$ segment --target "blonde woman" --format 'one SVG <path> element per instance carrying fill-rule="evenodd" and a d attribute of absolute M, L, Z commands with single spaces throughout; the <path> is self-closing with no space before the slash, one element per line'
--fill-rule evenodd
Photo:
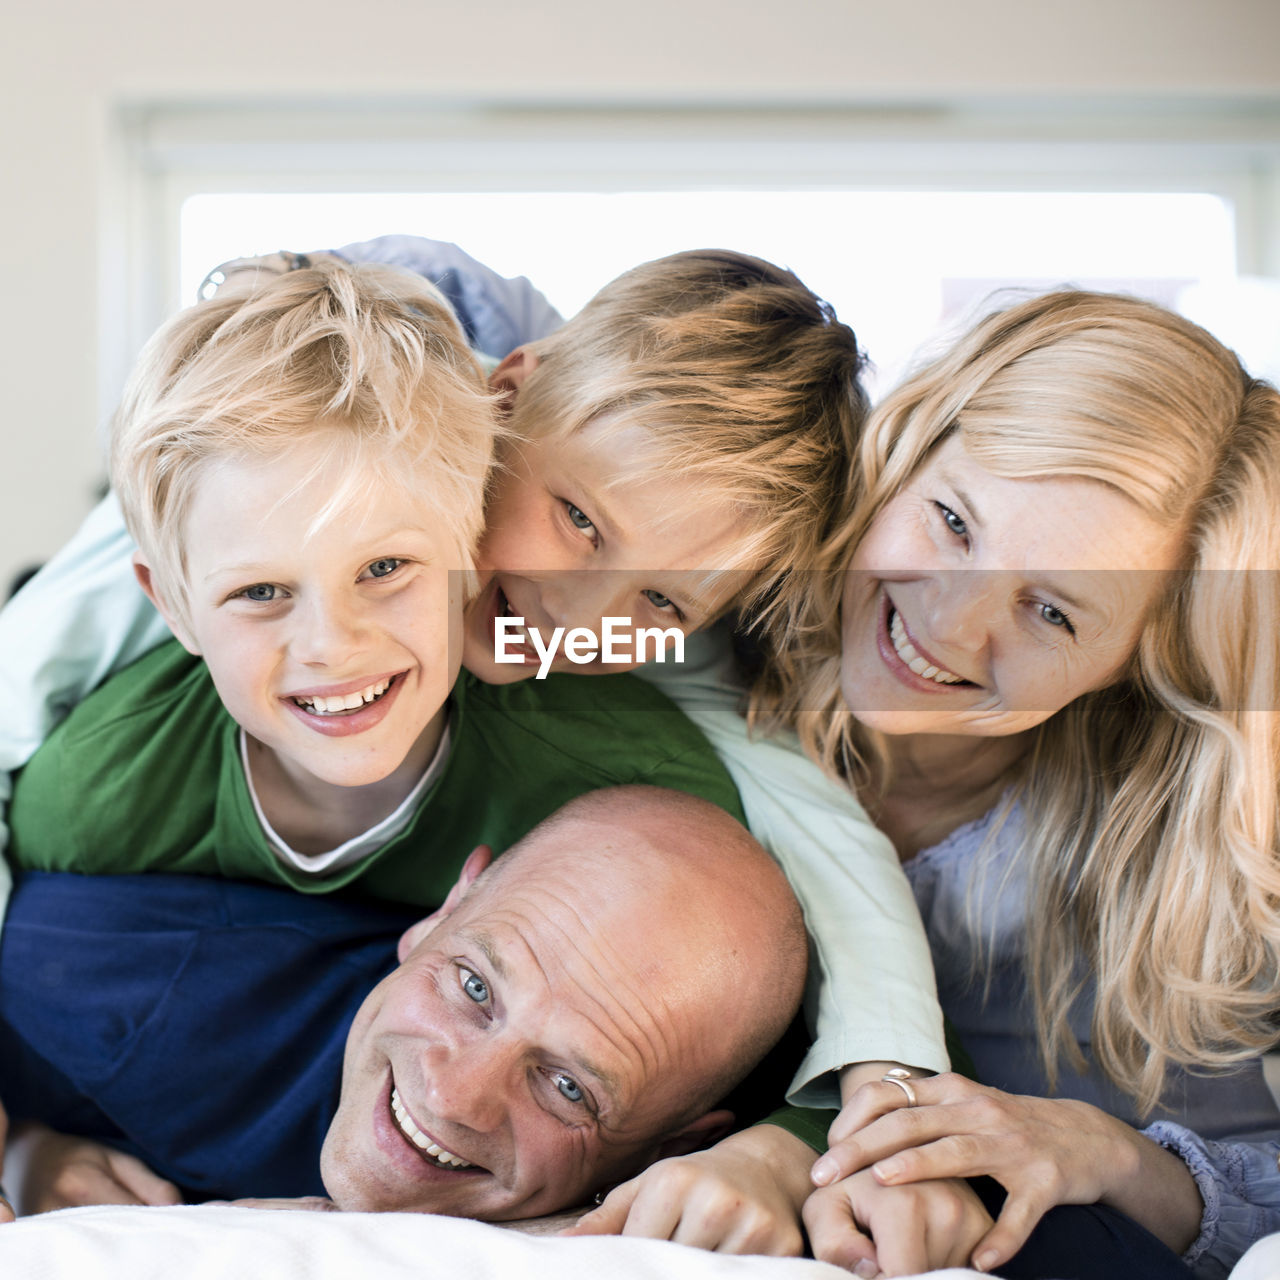
<path fill-rule="evenodd" d="M 869 1177 L 884 1185 L 989 1174 L 1009 1192 L 996 1224 L 971 1255 L 980 1269 L 999 1268 L 1051 1205 L 1100 1201 L 1128 1213 L 1182 1255 L 1198 1276 L 1222 1276 L 1255 1237 L 1280 1228 L 1280 1114 L 1263 1080 L 1257 1056 L 1275 1042 L 1280 942 L 1280 714 L 1280 396 L 1202 330 L 1150 303 L 1070 290 L 1031 300 L 987 319 L 873 412 L 828 574 L 795 611 L 801 637 L 757 710 L 795 725 L 813 752 L 847 779 L 898 850 L 927 923 L 943 1003 L 986 1086 L 951 1075 L 867 1084 L 847 1098 L 805 1216 L 819 1256 L 863 1256 L 850 1190 Z"/>

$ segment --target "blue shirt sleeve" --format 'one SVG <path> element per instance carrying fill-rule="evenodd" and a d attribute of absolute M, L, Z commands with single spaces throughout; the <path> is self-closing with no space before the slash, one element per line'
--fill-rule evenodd
<path fill-rule="evenodd" d="M 516 347 L 549 335 L 564 322 L 560 314 L 526 277 L 505 278 L 452 243 L 411 235 L 387 235 L 345 246 L 335 252 L 352 262 L 373 262 L 403 267 L 428 279 L 442 291 L 456 312 L 474 351 L 501 359 Z"/>
<path fill-rule="evenodd" d="M 396 939 L 416 916 L 401 909 L 212 878 L 159 875 L 103 877 L 34 873 L 18 877 L 0 950 L 0 972 L 22 978 L 0 982 L 0 1092 L 12 1118 L 34 1120 L 118 1146 L 177 1184 L 188 1199 L 322 1194 L 318 1155 L 338 1099 L 346 1031 L 365 996 L 396 964 Z"/>
<path fill-rule="evenodd" d="M 1241 1141 L 1205 1139 L 1181 1125 L 1161 1120 L 1144 1130 L 1145 1135 L 1182 1157 L 1193 1176 L 1205 1205 L 1200 1234 L 1183 1257 L 1196 1276 L 1208 1280 L 1225 1278 L 1241 1255 L 1257 1240 L 1280 1229 L 1280 1139 Z"/>

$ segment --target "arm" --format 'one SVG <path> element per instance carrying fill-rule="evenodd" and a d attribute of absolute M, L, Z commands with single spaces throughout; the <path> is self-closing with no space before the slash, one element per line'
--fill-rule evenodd
<path fill-rule="evenodd" d="M 0 704 L 7 709 L 0 721 L 0 851 L 9 842 L 2 811 L 11 793 L 9 775 L 27 761 L 51 729 L 81 699 L 108 676 L 169 637 L 168 630 L 134 580 L 131 559 L 134 548 L 114 497 L 108 497 L 93 510 L 74 537 L 0 612 Z M 0 873 L 0 907 L 7 898 L 8 874 Z"/>
<path fill-rule="evenodd" d="M 877 831 L 853 796 L 810 761 L 790 734 L 751 740 L 737 707 L 742 695 L 730 677 L 726 638 L 716 631 L 689 637 L 684 666 L 651 663 L 637 671 L 674 700 L 708 737 L 738 786 L 750 830 L 780 862 L 803 908 L 811 940 L 811 970 L 806 996 L 806 1017 L 816 1039 L 793 1081 L 789 1099 L 801 1105 L 838 1107 L 841 1100 L 836 1074 L 850 1064 L 867 1064 L 853 1083 L 879 1078 L 887 1065 L 903 1064 L 927 1071 L 945 1071 L 949 1066 L 928 945 L 912 892 L 889 840 Z"/>
<path fill-rule="evenodd" d="M 563 317 L 524 276 L 507 279 L 451 243 L 410 235 L 385 235 L 368 241 L 346 245 L 335 252 L 351 262 L 375 262 L 404 268 L 431 280 L 449 300 L 464 327 L 470 346 L 482 353 L 499 359 L 519 345 L 547 336 L 563 323 Z"/>

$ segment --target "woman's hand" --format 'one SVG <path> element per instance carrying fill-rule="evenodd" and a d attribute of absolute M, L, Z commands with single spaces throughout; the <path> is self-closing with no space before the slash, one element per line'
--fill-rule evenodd
<path fill-rule="evenodd" d="M 961 1180 L 931 1181 L 890 1187 L 880 1184 L 868 1170 L 811 1193 L 802 1213 L 814 1256 L 864 1276 L 911 1275 L 942 1268 L 967 1265 L 976 1245 L 989 1233 L 993 1221 L 974 1191 Z"/>
<path fill-rule="evenodd" d="M 810 1190 L 807 1173 L 813 1154 L 812 1148 L 780 1127 L 764 1124 L 734 1134 L 708 1150 L 659 1161 L 611 1192 L 600 1207 L 587 1214 L 562 1235 L 620 1234 L 665 1239 L 714 1251 L 743 1254 L 800 1255 L 804 1245 L 799 1212 Z"/>
<path fill-rule="evenodd" d="M 989 1175 L 1009 1193 L 993 1228 L 974 1250 L 974 1265 L 986 1271 L 999 1266 L 1021 1248 L 1038 1220 L 1053 1205 L 1106 1203 L 1140 1222 L 1178 1253 L 1184 1251 L 1198 1233 L 1204 1206 L 1189 1171 L 1180 1159 L 1100 1109 L 1078 1101 L 1007 1094 L 950 1074 L 909 1081 L 920 1105 L 907 1107 L 905 1092 L 891 1082 L 860 1087 L 831 1127 L 831 1150 L 814 1164 L 813 1179 L 821 1186 L 868 1167 L 881 1184 L 892 1187 L 929 1180 Z"/>
<path fill-rule="evenodd" d="M 183 1203 L 175 1185 L 161 1178 L 134 1157 L 88 1139 L 60 1134 L 41 1126 L 32 1126 L 23 1139 L 28 1145 L 22 1200 L 26 1214 L 95 1204 L 170 1205 Z"/>

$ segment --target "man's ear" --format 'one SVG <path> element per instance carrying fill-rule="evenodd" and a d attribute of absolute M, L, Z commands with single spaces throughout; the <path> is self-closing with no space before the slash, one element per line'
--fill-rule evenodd
<path fill-rule="evenodd" d="M 655 1159 L 681 1156 L 711 1146 L 733 1131 L 735 1117 L 732 1111 L 721 1109 L 708 1112 L 662 1140 Z"/>
<path fill-rule="evenodd" d="M 152 568 L 141 550 L 133 552 L 132 561 L 135 577 L 144 592 L 161 615 L 175 636 L 189 652 L 196 656 L 200 655 L 193 638 L 158 589 Z"/>
<path fill-rule="evenodd" d="M 447 895 L 446 900 L 438 909 L 409 927 L 401 936 L 397 949 L 397 959 L 402 964 L 433 927 L 451 913 L 456 907 L 469 887 L 494 859 L 490 846 L 480 845 L 474 849 L 465 862 L 458 879 Z"/>
<path fill-rule="evenodd" d="M 525 345 L 516 348 L 505 357 L 491 373 L 488 382 L 492 391 L 505 393 L 501 402 L 501 408 L 509 412 L 517 395 L 527 377 L 539 366 L 540 358 Z"/>

